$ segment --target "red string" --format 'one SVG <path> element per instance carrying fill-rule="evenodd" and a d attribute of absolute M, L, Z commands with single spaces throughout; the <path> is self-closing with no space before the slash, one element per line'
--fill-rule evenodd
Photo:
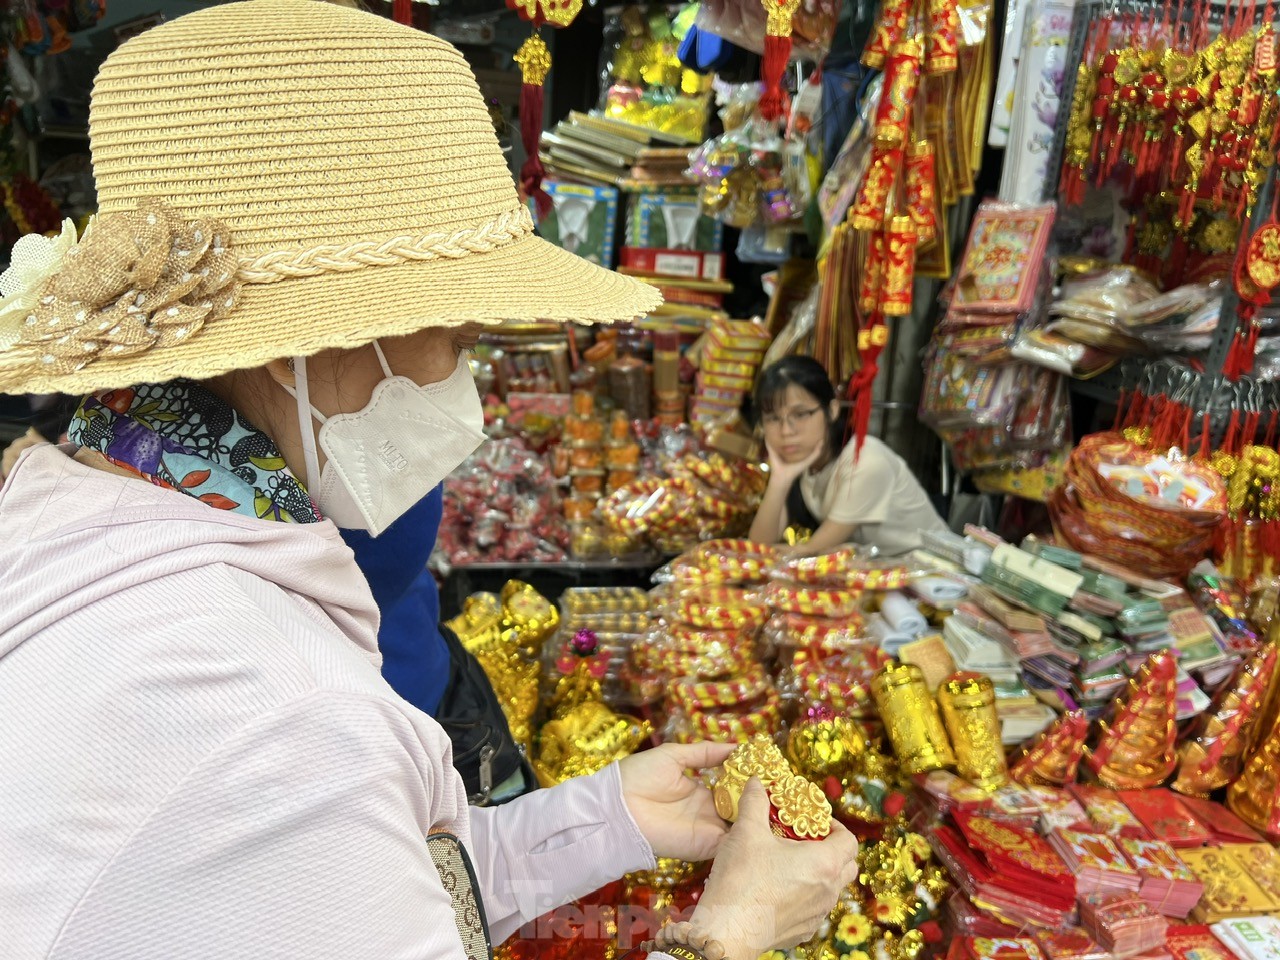
<path fill-rule="evenodd" d="M 1207 458 L 1211 452 L 1211 420 L 1209 411 L 1205 411 L 1202 416 L 1202 427 L 1199 447 L 1195 456 L 1202 458 Z"/>
<path fill-rule="evenodd" d="M 1242 445 L 1254 445 L 1257 438 L 1257 429 L 1261 415 L 1259 411 L 1254 411 L 1247 414 L 1242 433 Z"/>
<path fill-rule="evenodd" d="M 1265 440 L 1265 446 L 1274 448 L 1276 439 L 1277 424 L 1280 419 L 1280 411 L 1273 409 L 1270 415 Z"/>
<path fill-rule="evenodd" d="M 1230 418 L 1226 432 L 1224 436 L 1222 447 L 1223 450 L 1234 455 L 1238 453 L 1238 448 L 1240 429 L 1239 410 L 1232 410 Z"/>
<path fill-rule="evenodd" d="M 1127 391 L 1122 387 L 1119 392 L 1115 416 L 1112 427 L 1113 432 L 1118 432 L 1123 429 L 1123 417 L 1127 400 Z"/>
<path fill-rule="evenodd" d="M 411 26 L 413 21 L 412 12 L 412 4 L 411 0 L 392 0 L 392 16 L 394 21 L 399 24 Z"/>

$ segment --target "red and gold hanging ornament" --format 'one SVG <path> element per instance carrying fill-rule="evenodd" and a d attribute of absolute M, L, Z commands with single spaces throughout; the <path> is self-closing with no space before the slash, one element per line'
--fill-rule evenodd
<path fill-rule="evenodd" d="M 913 6 L 913 0 L 882 0 L 876 28 L 863 52 L 862 59 L 863 64 L 874 69 L 882 69 L 890 52 L 897 47 L 906 33 Z"/>
<path fill-rule="evenodd" d="M 931 141 L 919 140 L 910 145 L 906 162 L 906 180 L 907 204 L 920 245 L 925 245 L 935 240 L 939 226 L 937 221 L 936 174 L 934 150 Z"/>
<path fill-rule="evenodd" d="M 1069 114 L 1060 195 L 1067 206 L 1083 203 L 1086 185 L 1112 181 L 1125 187 L 1124 204 L 1132 216 L 1124 261 L 1152 269 L 1171 283 L 1183 282 L 1190 271 L 1222 272 L 1224 255 L 1235 249 L 1235 235 L 1254 203 L 1271 161 L 1268 150 L 1277 119 L 1275 37 L 1269 21 L 1270 3 L 1260 22 L 1255 16 L 1255 0 L 1229 0 L 1223 27 L 1211 40 L 1208 28 L 1211 0 L 1191 0 L 1194 7 L 1185 18 L 1180 0 L 1176 16 L 1165 2 L 1162 18 L 1153 4 L 1146 14 L 1109 15 L 1096 20 L 1087 39 Z M 1242 323 L 1242 338 L 1248 335 L 1248 323 Z"/>
<path fill-rule="evenodd" d="M 520 184 L 526 196 L 533 198 L 539 220 L 552 208 L 551 198 L 541 186 L 545 172 L 539 154 L 544 108 L 544 83 L 551 66 L 550 50 L 536 30 L 524 42 L 512 58 L 521 69 L 522 83 L 519 110 L 521 137 L 526 157 L 520 171 Z M 581 10 L 583 0 L 506 0 L 507 6 L 536 28 L 546 24 L 556 27 L 566 27 L 572 23 Z"/>
<path fill-rule="evenodd" d="M 1257 318 L 1258 310 L 1270 302 L 1273 289 L 1280 285 L 1280 223 L 1276 203 L 1277 197 L 1273 196 L 1270 218 L 1250 236 L 1247 225 L 1237 254 L 1234 278 L 1238 301 L 1237 311 L 1238 327 L 1223 366 L 1223 375 L 1233 381 L 1252 370 L 1260 327 Z"/>
<path fill-rule="evenodd" d="M 926 49 L 925 68 L 928 73 L 933 75 L 955 71 L 958 67 L 959 10 L 956 0 L 929 0 L 930 28 Z"/>
<path fill-rule="evenodd" d="M 761 69 L 763 91 L 759 104 L 759 113 L 764 120 L 773 122 L 784 116 L 788 110 L 788 98 L 782 87 L 782 78 L 790 59 L 792 44 L 792 19 L 800 4 L 800 0 L 760 0 L 766 12 L 766 31 Z"/>
<path fill-rule="evenodd" d="M 860 450 L 868 429 L 873 385 L 879 369 L 879 358 L 890 339 L 888 318 L 910 315 L 918 249 L 936 242 L 943 225 L 938 219 L 938 169 L 934 142 L 928 135 L 927 102 L 954 103 L 954 97 L 934 97 L 930 83 L 942 90 L 959 66 L 959 14 L 957 0 L 882 0 L 877 26 L 862 54 L 863 63 L 883 70 L 883 84 L 874 119 L 871 161 L 847 217 L 847 224 L 861 233 L 856 304 L 858 366 L 847 387 L 846 398 L 851 404 L 850 432 Z M 966 145 L 954 144 L 959 153 Z"/>

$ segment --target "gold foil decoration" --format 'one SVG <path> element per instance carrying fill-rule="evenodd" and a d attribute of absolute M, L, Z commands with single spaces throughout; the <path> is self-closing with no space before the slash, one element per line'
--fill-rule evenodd
<path fill-rule="evenodd" d="M 994 687 L 989 677 L 968 671 L 952 674 L 939 688 L 938 698 L 955 753 L 958 773 L 979 788 L 990 791 L 1007 783 L 1009 779 L 1001 736 L 1000 722 L 996 712 Z"/>
<path fill-rule="evenodd" d="M 827 715 L 802 719 L 792 725 L 787 742 L 787 757 L 794 766 L 805 774 L 820 779 L 830 776 L 840 777 L 848 772 L 865 752 L 867 745 L 863 732 L 852 719 L 846 716 Z"/>
<path fill-rule="evenodd" d="M 1207 797 L 1211 791 L 1226 786 L 1236 778 L 1244 767 L 1245 749 L 1253 737 L 1253 729 L 1277 666 L 1277 645 L 1269 641 L 1253 655 L 1240 675 L 1221 698 L 1214 709 L 1203 715 L 1201 732 L 1181 746 L 1179 772 L 1172 789 L 1185 794 Z"/>
<path fill-rule="evenodd" d="M 955 758 L 935 702 L 925 683 L 923 673 L 917 666 L 893 662 L 887 665 L 876 674 L 871 684 L 873 696 L 901 768 L 908 776 L 955 765 Z"/>
<path fill-rule="evenodd" d="M 1280 841 L 1280 722 L 1276 722 L 1247 762 L 1243 774 L 1229 787 L 1226 804 L 1240 818 L 1265 834 L 1272 842 Z"/>
<path fill-rule="evenodd" d="M 1153 788 L 1164 782 L 1176 767 L 1176 665 L 1172 654 L 1166 650 L 1151 655 L 1129 682 L 1127 700 L 1116 699 L 1114 716 L 1110 724 L 1102 722 L 1098 745 L 1086 754 L 1085 764 L 1103 786 L 1116 790 Z"/>
<path fill-rule="evenodd" d="M 544 724 L 539 734 L 539 750 L 532 764 L 542 786 L 553 786 L 575 777 L 593 774 L 615 761 L 632 754 L 652 733 L 648 722 L 617 714 L 600 700 L 587 700 L 575 706 L 562 717 Z"/>
<path fill-rule="evenodd" d="M 742 791 L 752 776 L 759 780 L 768 794 L 772 810 L 773 829 L 776 835 L 798 839 L 819 839 L 830 834 L 831 807 L 823 792 L 811 781 L 794 773 L 778 748 L 768 736 L 757 735 L 741 745 L 722 765 L 712 792 L 717 812 L 722 818 L 731 821 L 736 820 Z"/>
<path fill-rule="evenodd" d="M 1033 740 L 1029 746 L 1024 746 L 1010 767 L 1010 776 L 1016 782 L 1028 785 L 1036 784 L 1061 787 L 1075 782 L 1080 762 L 1083 755 L 1089 726 L 1088 719 L 1082 710 L 1067 712 Z"/>

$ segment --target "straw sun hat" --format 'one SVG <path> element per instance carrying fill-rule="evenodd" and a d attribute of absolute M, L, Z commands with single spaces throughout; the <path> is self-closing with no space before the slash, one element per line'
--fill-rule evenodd
<path fill-rule="evenodd" d="M 536 237 L 528 211 L 520 203 L 477 83 L 461 55 L 448 43 L 374 15 L 308 0 L 248 0 L 194 12 L 128 41 L 107 59 L 96 80 L 90 110 L 91 147 L 101 210 L 80 242 L 69 224 L 59 239 L 26 238 L 15 247 L 11 272 L 0 281 L 0 391 L 73 394 L 182 377 L 205 378 L 327 348 L 352 347 L 431 326 L 523 320 L 606 322 L 636 319 L 661 302 L 653 288 L 581 260 Z"/>

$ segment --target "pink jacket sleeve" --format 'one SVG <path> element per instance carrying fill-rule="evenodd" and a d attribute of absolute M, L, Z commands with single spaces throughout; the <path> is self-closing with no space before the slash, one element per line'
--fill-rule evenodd
<path fill-rule="evenodd" d="M 472 855 L 494 944 L 500 943 L 522 926 L 552 909 L 595 890 L 631 871 L 654 868 L 654 854 L 636 825 L 623 800 L 619 771 L 616 762 L 593 776 L 575 779 L 551 789 L 539 790 L 503 806 L 471 809 Z"/>

